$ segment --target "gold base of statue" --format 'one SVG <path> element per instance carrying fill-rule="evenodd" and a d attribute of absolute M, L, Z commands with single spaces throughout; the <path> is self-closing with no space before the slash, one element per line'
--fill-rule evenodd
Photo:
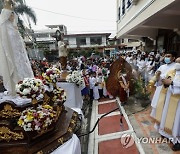
<path fill-rule="evenodd" d="M 61 68 L 62 70 L 66 70 L 67 64 L 67 57 L 61 57 L 60 56 L 59 61 L 61 65 Z"/>
<path fill-rule="evenodd" d="M 26 133 L 22 133 L 22 130 L 15 129 L 9 128 L 10 125 L 1 123 L 0 128 L 1 137 L 0 140 L 0 153 L 5 154 L 10 154 L 14 153 L 21 154 L 35 154 L 33 153 L 40 154 L 44 154 L 44 153 L 48 154 L 52 152 L 71 138 L 74 132 L 75 127 L 77 122 L 78 114 L 69 108 L 66 107 L 62 112 L 56 124 L 53 125 L 53 131 L 50 131 L 41 135 L 35 139 L 30 141 L 29 143 L 28 138 L 28 137 Z"/>
<path fill-rule="evenodd" d="M 68 74 L 69 76 L 69 73 L 68 72 L 64 70 L 61 74 L 61 76 L 59 80 L 61 82 L 66 82 L 66 78 Z"/>

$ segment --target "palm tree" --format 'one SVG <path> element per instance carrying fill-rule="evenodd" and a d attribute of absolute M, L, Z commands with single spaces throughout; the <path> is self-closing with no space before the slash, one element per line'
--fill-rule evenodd
<path fill-rule="evenodd" d="M 25 2 L 26 1 L 20 0 L 16 0 L 17 4 L 17 6 L 15 8 L 15 12 L 18 14 L 24 15 L 24 14 L 28 16 L 33 22 L 35 25 L 37 21 L 35 13 L 32 9 L 33 8 L 28 7 Z"/>
<path fill-rule="evenodd" d="M 0 2 L 0 13 L 2 9 L 3 8 L 3 4 L 2 0 Z"/>
<path fill-rule="evenodd" d="M 25 2 L 25 0 L 16 0 L 16 4 L 14 8 L 14 10 L 18 16 L 18 28 L 20 32 L 22 37 L 24 38 L 25 32 L 25 28 L 23 20 L 20 17 L 20 15 L 27 15 L 28 19 L 31 19 L 35 25 L 37 21 L 35 13 L 32 9 L 33 8 L 28 7 Z M 3 8 L 4 0 L 0 0 L 0 13 L 2 9 Z M 29 21 L 29 25 L 28 25 L 31 30 L 31 25 L 29 20 L 28 23 Z"/>
<path fill-rule="evenodd" d="M 16 4 L 14 10 L 18 15 L 26 15 L 32 20 L 35 25 L 37 21 L 35 13 L 31 8 L 26 5 L 24 0 L 16 0 Z M 0 0 L 0 13 L 3 7 L 4 0 Z M 19 23 L 21 26 L 22 21 L 21 23 Z M 19 20 L 20 22 L 20 19 Z"/>

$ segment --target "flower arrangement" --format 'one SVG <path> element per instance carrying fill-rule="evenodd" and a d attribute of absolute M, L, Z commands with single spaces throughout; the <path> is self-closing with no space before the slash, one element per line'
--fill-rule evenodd
<path fill-rule="evenodd" d="M 19 82 L 16 86 L 16 93 L 20 95 L 21 97 L 26 98 L 32 98 L 32 99 L 37 97 L 41 94 L 43 93 L 44 89 L 44 85 L 40 79 L 30 78 L 25 78 L 24 80 Z"/>
<path fill-rule="evenodd" d="M 67 82 L 74 83 L 78 86 L 82 86 L 81 87 L 84 85 L 84 80 L 82 76 L 81 72 L 77 71 L 73 71 L 71 74 L 67 75 L 66 80 Z"/>
<path fill-rule="evenodd" d="M 54 88 L 53 91 L 54 97 L 53 95 L 52 101 L 55 102 L 62 102 L 62 103 L 66 101 L 66 91 L 65 93 L 64 89 L 58 88 Z"/>
<path fill-rule="evenodd" d="M 36 108 L 38 109 L 28 108 L 23 111 L 18 121 L 18 125 L 21 127 L 23 127 L 24 131 L 39 131 L 46 130 L 52 123 L 56 121 L 56 113 L 51 106 L 47 105 L 40 105 Z"/>
<path fill-rule="evenodd" d="M 56 83 L 57 82 L 59 77 L 60 77 L 61 73 L 62 72 L 58 69 L 54 67 L 47 69 L 45 73 L 42 74 L 43 78 L 44 78 L 43 82 L 45 83 L 43 84 L 49 85 L 53 83 Z"/>

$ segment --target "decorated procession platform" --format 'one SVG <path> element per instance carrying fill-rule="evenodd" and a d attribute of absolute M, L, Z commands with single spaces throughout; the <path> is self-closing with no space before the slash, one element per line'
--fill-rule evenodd
<path fill-rule="evenodd" d="M 65 107 L 58 119 L 58 120 L 53 126 L 42 132 L 28 132 L 28 133 L 22 130 L 22 128 L 17 126 L 13 126 L 15 119 L 12 119 L 11 123 L 6 120 L 1 120 L 0 125 L 0 149 L 1 153 L 14 153 L 15 150 L 17 154 L 18 153 L 25 154 L 40 153 L 50 153 L 67 141 L 72 137 L 76 124 L 77 118 L 78 116 L 76 112 L 67 107 Z M 15 106 L 12 102 L 5 102 L 0 104 L 1 109 L 0 110 L 0 119 L 8 114 L 11 118 L 11 115 L 19 115 L 22 109 L 21 107 L 19 108 Z"/>
<path fill-rule="evenodd" d="M 16 86 L 16 91 L 17 95 L 15 96 L 8 95 L 8 93 L 0 93 L 0 151 L 5 154 L 12 153 L 16 152 L 22 154 L 29 153 L 27 154 L 39 153 L 50 153 L 57 149 L 61 145 L 67 141 L 71 139 L 75 131 L 78 118 L 78 113 L 63 104 L 66 102 L 66 91 L 57 85 L 61 73 L 58 69 L 54 68 L 50 68 L 43 74 L 44 80 L 37 79 L 33 78 L 26 78 L 22 81 L 19 82 Z M 75 84 L 81 84 L 82 78 L 75 80 L 80 82 L 76 83 L 70 80 L 72 77 L 71 75 L 68 82 Z M 77 75 L 74 77 L 77 78 Z M 63 79 L 65 79 L 68 75 Z"/>

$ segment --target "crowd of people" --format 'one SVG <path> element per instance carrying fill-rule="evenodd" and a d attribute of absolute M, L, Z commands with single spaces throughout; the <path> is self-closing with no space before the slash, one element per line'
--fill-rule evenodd
<path fill-rule="evenodd" d="M 113 61 L 113 59 L 109 58 L 110 59 L 106 58 L 94 59 L 82 57 L 78 57 L 68 61 L 67 66 L 67 71 L 72 72 L 70 71 L 78 70 L 82 72 L 82 75 L 84 79 L 85 84 L 85 88 L 83 89 L 82 90 L 82 95 L 85 99 L 90 100 L 96 99 L 97 100 L 104 97 L 112 97 L 107 91 L 106 89 L 105 82 L 107 78 L 110 71 L 109 72 L 109 68 L 111 64 Z M 59 62 L 53 63 L 49 63 L 45 58 L 41 61 L 31 60 L 31 63 L 34 74 L 36 78 L 38 78 L 42 79 L 42 73 L 45 72 L 46 69 L 50 67 L 55 67 L 61 69 L 61 64 L 60 66 Z"/>
<path fill-rule="evenodd" d="M 155 119 L 156 123 L 155 127 L 161 135 L 170 139 L 174 145 L 172 150 L 180 150 L 179 135 L 180 137 L 180 73 L 180 58 L 176 57 L 176 52 L 170 52 L 162 53 L 151 51 L 153 52 L 147 53 L 143 52 L 139 50 L 133 50 L 126 52 L 120 52 L 117 56 L 109 58 L 110 57 L 103 57 L 94 59 L 90 57 L 88 58 L 82 56 L 73 58 L 68 60 L 67 65 L 67 71 L 72 71 L 77 70 L 81 71 L 84 79 L 85 84 L 85 88 L 81 91 L 84 99 L 89 101 L 98 100 L 106 97 L 113 98 L 113 96 L 107 91 L 106 86 L 106 81 L 110 73 L 110 67 L 113 62 L 120 56 L 124 59 L 131 65 L 133 69 L 137 71 L 142 78 L 146 85 L 148 85 L 150 79 L 154 79 L 154 85 L 156 88 L 151 104 L 152 108 L 151 116 Z M 47 68 L 54 67 L 61 69 L 61 64 L 58 62 L 49 63 L 45 57 L 42 61 L 30 60 L 32 68 L 35 78 L 43 79 L 41 74 L 46 71 Z"/>
<path fill-rule="evenodd" d="M 68 61 L 67 66 L 67 70 L 70 71 L 78 70 L 83 72 L 82 73 L 85 83 L 85 87 L 82 91 L 82 95 L 85 99 L 93 101 L 93 99 L 98 100 L 102 98 L 107 97 L 112 98 L 111 94 L 107 91 L 106 86 L 106 81 L 110 73 L 110 67 L 113 62 L 120 56 L 124 58 L 132 67 L 134 69 L 139 73 L 146 85 L 148 85 L 150 79 L 154 79 L 154 85 L 156 88 L 151 104 L 152 108 L 151 116 L 155 119 L 156 123 L 155 127 L 161 135 L 170 139 L 174 145 L 173 148 L 175 150 L 179 150 L 180 148 L 179 138 L 180 134 L 180 71 L 180 58 L 176 57 L 176 52 L 171 52 L 161 53 L 153 51 L 149 53 L 142 52 L 139 50 L 137 51 L 122 52 L 118 56 L 111 58 L 106 57 L 102 57 L 98 59 L 86 58 L 82 56 L 74 58 Z M 35 61 L 31 61 L 32 67 L 34 71 L 34 75 L 39 78 L 41 76 L 41 72 L 43 72 L 49 67 L 56 66 L 54 67 L 60 68 L 59 62 L 55 63 L 48 63 L 45 58 L 44 60 L 39 62 Z"/>
<path fill-rule="evenodd" d="M 93 99 L 98 100 L 104 97 L 113 98 L 106 88 L 106 81 L 110 73 L 110 66 L 119 56 L 123 57 L 132 67 L 135 71 L 139 72 L 146 86 L 152 78 L 154 84 L 150 86 L 155 86 L 156 88 L 151 104 L 152 108 L 151 117 L 154 118 L 156 123 L 155 128 L 162 136 L 171 140 L 174 145 L 172 150 L 180 150 L 180 57 L 178 58 L 175 52 L 170 52 L 162 53 L 155 51 L 148 53 L 143 52 L 139 50 L 133 50 L 131 51 L 124 51 L 119 53 L 116 57 L 103 57 L 95 59 L 91 57 L 87 58 L 82 56 L 73 58 L 68 61 L 66 69 L 69 71 L 77 70 L 82 71 L 82 75 L 84 79 L 85 85 L 84 89 L 82 89 L 82 94 L 85 99 L 93 101 Z M 34 78 L 32 77 L 43 79 L 42 74 L 47 68 L 54 67 L 61 69 L 62 65 L 58 62 L 50 63 L 45 58 L 41 61 L 33 60 L 29 61 L 23 41 L 17 29 L 17 15 L 10 8 L 4 8 L 1 13 L 0 26 L 0 84 L 2 84 L 2 76 L 3 78 L 3 85 L 10 95 L 16 95 L 15 88 L 17 83 L 25 78 Z M 66 58 L 67 54 L 62 54 L 60 59 L 66 63 Z M 60 42 L 58 42 L 59 50 L 62 49 Z M 125 91 L 129 91 L 127 87 Z"/>
<path fill-rule="evenodd" d="M 82 90 L 82 94 L 85 99 L 88 99 L 93 100 L 93 99 L 97 100 L 101 98 L 108 97 L 112 98 L 112 96 L 107 92 L 106 87 L 106 81 L 110 72 L 110 67 L 113 62 L 120 56 L 124 58 L 132 67 L 135 70 L 139 73 L 146 85 L 148 85 L 148 81 L 155 75 L 155 73 L 161 65 L 165 64 L 164 57 L 165 57 L 165 53 L 161 53 L 153 51 L 149 53 L 142 52 L 139 50 L 131 50 L 133 51 L 124 52 L 120 52 L 117 56 L 109 58 L 108 56 L 94 59 L 90 57 L 87 58 L 83 56 L 79 57 L 74 57 L 73 59 L 69 59 L 67 63 L 67 70 L 70 71 L 78 70 L 81 71 L 85 82 L 86 87 Z M 51 63 L 48 62 L 46 58 L 45 58 L 41 61 L 31 60 L 31 63 L 35 77 L 38 78 L 42 79 L 41 75 L 47 68 L 55 66 L 56 67 L 60 69 L 61 69 L 61 66 L 59 62 Z"/>
<path fill-rule="evenodd" d="M 135 51 L 133 52 L 124 53 L 123 55 L 127 62 L 129 62 L 140 74 L 146 85 L 151 84 L 150 86 L 155 86 L 155 92 L 153 96 L 151 104 L 152 108 L 151 116 L 155 121 L 155 127 L 161 136 L 166 138 L 170 140 L 173 144 L 173 151 L 180 151 L 180 116 L 180 57 L 177 57 L 177 52 L 169 51 L 164 53 L 154 52 L 150 52 L 148 55 L 144 52 Z"/>

